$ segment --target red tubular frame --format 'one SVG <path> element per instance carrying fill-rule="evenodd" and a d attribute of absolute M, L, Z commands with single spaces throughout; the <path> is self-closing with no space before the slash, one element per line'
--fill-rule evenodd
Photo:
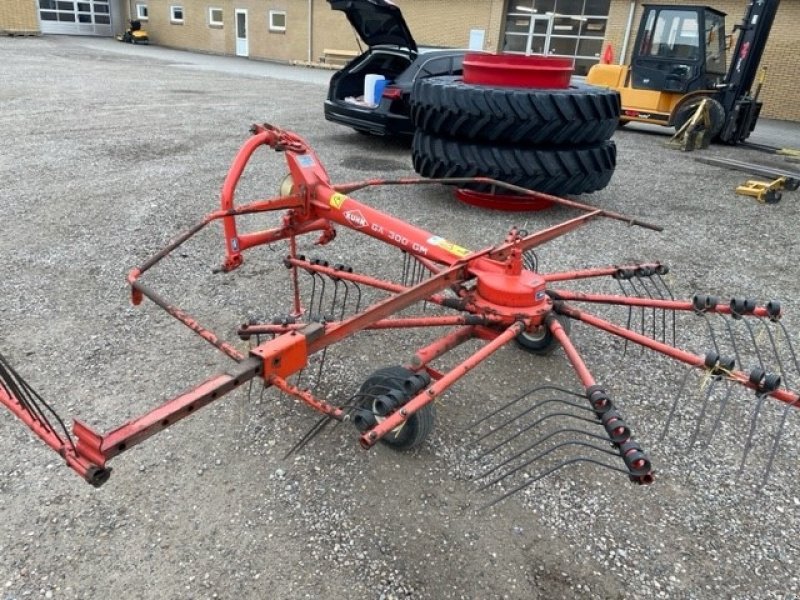
<path fill-rule="evenodd" d="M 694 367 L 703 368 L 703 358 L 633 332 L 565 304 L 566 300 L 693 311 L 692 302 L 585 294 L 560 290 L 546 292 L 546 283 L 613 275 L 621 269 L 659 269 L 660 263 L 588 269 L 543 275 L 523 269 L 522 253 L 576 229 L 601 216 L 657 230 L 657 226 L 614 213 L 485 178 L 424 180 L 373 180 L 337 185 L 332 185 L 322 164 L 303 138 L 267 125 L 258 125 L 236 155 L 221 189 L 221 209 L 209 214 L 128 275 L 133 301 L 137 305 L 146 297 L 236 362 L 229 371 L 212 377 L 102 436 L 77 420 L 74 424 L 75 445 L 41 423 L 22 402 L 0 386 L 0 401 L 64 459 L 68 465 L 93 484 L 101 485 L 108 477 L 107 461 L 257 376 L 319 412 L 337 420 L 345 418 L 343 410 L 286 381 L 305 367 L 309 356 L 362 330 L 445 326 L 454 328 L 415 353 L 409 368 L 428 371 L 436 381 L 361 436 L 361 445 L 368 448 L 450 388 L 453 384 L 523 332 L 545 327 L 561 344 L 585 389 L 595 385 L 593 377 L 552 311 L 565 315 L 662 353 Z M 295 288 L 293 307 L 295 317 L 303 314 L 297 283 L 299 269 L 385 291 L 389 296 L 344 320 L 322 324 L 248 325 L 239 329 L 240 338 L 269 333 L 278 336 L 255 347 L 246 356 L 139 280 L 146 272 L 207 225 L 221 219 L 225 240 L 224 272 L 234 270 L 243 263 L 245 249 L 288 239 L 291 254 L 286 260 Z M 365 187 L 388 184 L 473 183 L 488 183 L 522 195 L 541 197 L 585 214 L 527 236 L 513 229 L 501 244 L 474 252 L 356 201 L 347 194 Z M 296 255 L 296 237 L 320 231 L 319 245 L 330 243 L 336 235 L 334 225 L 347 227 L 409 253 L 431 273 L 429 277 L 416 285 L 408 286 L 303 260 Z M 289 194 L 234 206 L 237 185 L 253 153 L 262 145 L 284 153 L 293 185 Z M 285 210 L 279 228 L 243 233 L 238 230 L 236 216 Z M 443 374 L 432 367 L 431 362 L 472 338 L 486 342 L 470 356 Z M 394 314 L 423 300 L 467 313 L 465 315 L 391 318 Z M 784 402 L 797 403 L 798 395 L 780 390 L 768 394 Z M 753 387 L 742 372 L 731 373 L 730 377 L 745 386 Z M 717 305 L 715 311 L 730 314 L 730 307 Z M 754 316 L 766 316 L 765 308 L 757 308 Z"/>

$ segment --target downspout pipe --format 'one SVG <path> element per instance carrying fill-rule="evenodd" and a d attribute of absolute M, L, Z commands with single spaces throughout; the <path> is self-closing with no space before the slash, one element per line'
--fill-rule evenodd
<path fill-rule="evenodd" d="M 313 0 L 307 0 L 307 8 L 308 18 L 307 29 L 308 37 L 307 58 L 307 62 L 310 64 L 312 61 L 313 56 L 312 51 L 312 40 L 313 28 L 312 24 L 313 18 Z"/>
<path fill-rule="evenodd" d="M 630 40 L 636 6 L 636 0 L 631 0 L 630 4 L 628 17 L 621 50 L 618 63 L 621 65 L 625 64 L 627 54 L 628 46 Z"/>

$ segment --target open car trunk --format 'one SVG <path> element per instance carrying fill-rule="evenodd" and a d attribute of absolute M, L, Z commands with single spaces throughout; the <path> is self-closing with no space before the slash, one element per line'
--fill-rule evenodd
<path fill-rule="evenodd" d="M 379 75 L 384 77 L 387 83 L 395 81 L 412 63 L 412 59 L 407 52 L 393 52 L 389 50 L 370 50 L 352 61 L 332 78 L 332 82 L 329 99 L 335 101 L 363 101 L 367 75 Z"/>

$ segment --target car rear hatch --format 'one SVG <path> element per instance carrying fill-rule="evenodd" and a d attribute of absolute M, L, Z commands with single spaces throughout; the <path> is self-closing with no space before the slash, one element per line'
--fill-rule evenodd
<path fill-rule="evenodd" d="M 400 8 L 388 0 L 328 0 L 332 9 L 341 11 L 345 13 L 349 21 L 363 41 L 370 47 L 385 45 L 407 48 L 413 52 L 417 53 L 417 46 L 402 14 Z"/>

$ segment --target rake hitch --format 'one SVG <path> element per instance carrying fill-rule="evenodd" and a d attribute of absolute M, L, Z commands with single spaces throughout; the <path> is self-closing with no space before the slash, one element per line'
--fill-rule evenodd
<path fill-rule="evenodd" d="M 542 194 L 490 179 L 378 180 L 333 185 L 318 157 L 301 137 L 269 125 L 256 125 L 233 161 L 222 188 L 221 207 L 178 236 L 127 276 L 134 305 L 148 299 L 232 360 L 232 366 L 104 435 L 75 419 L 71 432 L 49 404 L 0 355 L 0 401 L 86 480 L 100 486 L 110 475 L 109 460 L 247 383 L 257 379 L 320 414 L 321 418 L 289 452 L 309 443 L 330 422 L 352 422 L 362 447 L 369 448 L 381 441 L 401 449 L 420 445 L 433 427 L 436 402 L 456 383 L 513 341 L 532 355 L 548 354 L 560 346 L 575 374 L 581 391 L 551 386 L 530 390 L 470 425 L 470 450 L 483 468 L 477 477 L 482 487 L 501 486 L 499 501 L 570 465 L 591 464 L 624 474 L 639 485 L 654 481 L 652 462 L 605 385 L 596 380 L 569 331 L 575 323 L 621 338 L 625 352 L 631 343 L 681 363 L 706 380 L 702 405 L 694 426 L 685 426 L 686 414 L 674 401 L 663 433 L 678 421 L 682 432 L 691 432 L 691 447 L 700 436 L 702 425 L 714 417 L 708 445 L 729 407 L 733 388 L 752 389 L 756 398 L 745 442 L 741 468 L 755 444 L 756 423 L 771 398 L 787 405 L 768 456 L 767 474 L 772 466 L 788 412 L 800 399 L 788 382 L 800 374 L 790 337 L 780 321 L 781 305 L 737 298 L 726 303 L 708 294 L 677 300 L 668 284 L 670 268 L 655 261 L 550 273 L 540 272 L 535 248 L 603 217 L 659 231 L 659 226 L 573 201 Z M 225 255 L 220 271 L 231 272 L 242 266 L 248 249 L 286 241 L 288 253 L 283 259 L 293 290 L 287 313 L 272 319 L 251 319 L 237 330 L 239 339 L 251 342 L 247 352 L 239 349 L 142 281 L 148 271 L 212 222 L 222 221 Z M 500 243 L 474 251 L 356 201 L 349 193 L 379 185 L 420 185 L 433 184 L 485 183 L 523 195 L 532 195 L 580 212 L 576 217 L 534 233 L 512 228 Z M 378 369 L 349 399 L 323 398 L 301 382 L 302 373 L 317 359 L 319 382 L 328 348 L 365 330 L 407 330 L 413 328 L 436 329 L 441 335 L 416 350 L 405 365 Z M 298 239 L 311 234 L 321 248 L 335 241 L 337 228 L 347 228 L 394 247 L 403 255 L 399 279 L 359 272 L 355 266 L 298 254 Z M 236 205 L 236 186 L 253 153 L 263 145 L 283 154 L 290 172 L 278 196 Z M 698 352 L 677 344 L 678 325 L 686 319 L 700 320 L 709 334 L 712 348 Z M 244 216 L 277 211 L 283 213 L 277 228 L 243 232 L 240 222 Z M 569 286 L 604 281 L 617 288 L 617 294 L 580 292 Z M 479 344 L 466 358 L 448 362 L 449 352 L 469 342 Z M 624 326 L 604 316 L 616 308 L 624 311 Z M 689 382 L 689 371 L 681 384 L 681 395 Z M 603 316 L 589 310 L 604 306 Z"/>

